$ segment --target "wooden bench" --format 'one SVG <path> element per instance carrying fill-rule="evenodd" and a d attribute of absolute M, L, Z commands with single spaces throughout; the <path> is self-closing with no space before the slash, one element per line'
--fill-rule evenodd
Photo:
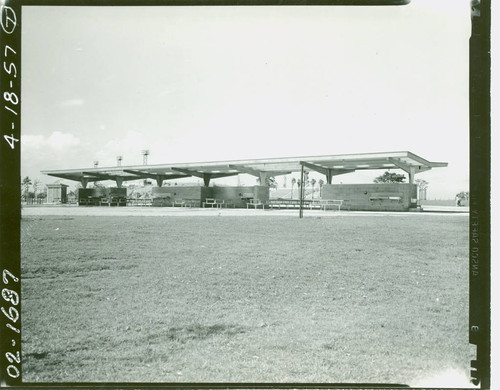
<path fill-rule="evenodd" d="M 81 206 L 88 206 L 88 199 L 86 198 L 79 198 L 78 201 L 78 205 Z"/>
<path fill-rule="evenodd" d="M 204 203 L 203 201 L 203 208 L 204 208 L 209 205 L 213 208 L 214 206 L 217 208 L 222 208 L 223 204 L 224 204 L 224 200 L 219 200 L 212 198 L 207 198 L 206 198 Z"/>
<path fill-rule="evenodd" d="M 109 206 L 124 206 L 127 204 L 127 200 L 126 198 L 118 197 L 112 197 L 106 198 L 108 197 L 104 198 L 101 198 L 99 202 L 100 206 L 106 205 Z"/>
<path fill-rule="evenodd" d="M 128 198 L 127 201 L 127 205 L 132 206 L 138 206 L 138 204 L 139 200 L 135 198 Z"/>
<path fill-rule="evenodd" d="M 257 206 L 262 206 L 262 209 L 264 209 L 264 203 L 262 202 L 258 199 L 249 199 L 247 203 L 247 209 L 251 206 L 252 206 L 256 209 L 259 207 Z"/>
<path fill-rule="evenodd" d="M 127 205 L 127 199 L 122 197 L 118 197 L 120 198 L 116 198 L 117 206 L 122 207 Z"/>
<path fill-rule="evenodd" d="M 201 200 L 199 199 L 184 199 L 185 205 L 185 207 L 200 207 Z"/>
<path fill-rule="evenodd" d="M 280 209 L 283 208 L 295 208 L 299 207 L 300 203 L 300 201 L 299 200 L 291 199 L 273 199 L 268 202 L 270 208 L 274 209 L 276 207 Z"/>
<path fill-rule="evenodd" d="M 319 208 L 325 211 L 329 208 L 333 208 L 332 209 L 336 208 L 339 212 L 343 203 L 343 200 L 328 200 L 324 199 L 322 200 L 318 200 L 317 206 L 318 204 Z"/>
<path fill-rule="evenodd" d="M 280 209 L 282 208 L 289 209 L 291 208 L 294 209 L 300 208 L 300 200 L 296 199 L 273 199 L 268 202 L 270 208 L 274 208 L 276 207 Z M 321 208 L 321 204 L 319 200 L 304 199 L 302 203 L 302 208 L 317 209 Z"/>
<path fill-rule="evenodd" d="M 172 201 L 172 206 L 174 207 L 178 206 L 182 207 L 186 207 L 186 202 L 182 199 L 174 199 L 173 203 Z"/>
<path fill-rule="evenodd" d="M 152 206 L 153 204 L 153 199 L 149 198 L 140 198 L 132 200 L 132 205 L 135 206 Z"/>
<path fill-rule="evenodd" d="M 111 206 L 111 200 L 108 198 L 101 198 L 99 202 L 99 205 L 102 206 L 104 205 Z"/>

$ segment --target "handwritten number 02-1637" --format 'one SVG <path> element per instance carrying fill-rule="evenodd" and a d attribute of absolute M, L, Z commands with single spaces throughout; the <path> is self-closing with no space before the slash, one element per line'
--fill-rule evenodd
<path fill-rule="evenodd" d="M 13 325 L 18 321 L 20 317 L 18 309 L 16 307 L 20 302 L 19 293 L 12 289 L 8 288 L 2 288 L 1 295 L 3 300 L 12 305 L 6 309 L 3 307 L 0 308 L 1 312 L 6 316 L 10 323 L 5 324 L 8 328 L 19 334 L 20 330 Z M 16 366 L 21 363 L 21 358 L 19 350 L 14 352 L 6 352 L 5 356 L 9 363 L 12 363 L 5 368 L 8 376 L 15 379 L 20 377 L 20 369 Z M 19 279 L 6 269 L 4 269 L 2 273 L 2 280 L 4 284 L 9 284 L 9 282 L 19 283 Z"/>
<path fill-rule="evenodd" d="M 4 300 L 11 303 L 12 305 L 16 306 L 19 302 L 19 296 L 17 292 L 16 291 L 5 288 L 3 288 L 1 293 Z"/>
<path fill-rule="evenodd" d="M 9 282 L 8 278 L 6 277 L 10 277 L 11 278 L 13 282 L 19 282 L 19 279 L 10 272 L 9 270 L 5 269 L 4 268 L 2 275 L 2 277 L 3 283 L 8 284 Z"/>
<path fill-rule="evenodd" d="M 19 364 L 21 360 L 19 351 L 17 351 L 15 355 L 11 352 L 7 352 L 5 355 L 7 359 L 10 363 L 14 363 Z M 20 373 L 17 367 L 12 364 L 10 365 L 9 365 L 7 369 L 8 375 L 14 378 L 18 377 Z M 13 369 L 14 373 L 11 373 Z"/>
<path fill-rule="evenodd" d="M 4 307 L 1 307 L 0 309 L 8 319 L 14 323 L 19 319 L 19 313 L 17 309 L 13 307 L 9 307 L 8 314 Z"/>

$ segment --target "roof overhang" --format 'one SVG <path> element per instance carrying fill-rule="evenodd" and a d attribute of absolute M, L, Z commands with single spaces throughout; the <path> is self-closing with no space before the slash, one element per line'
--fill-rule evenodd
<path fill-rule="evenodd" d="M 45 170 L 41 173 L 64 179 L 77 181 L 88 180 L 86 181 L 119 180 L 124 181 L 148 178 L 165 180 L 192 176 L 217 178 L 241 174 L 251 174 L 256 176 L 261 173 L 265 173 L 270 176 L 280 175 L 300 171 L 303 165 L 305 169 L 327 174 L 344 174 L 359 170 L 402 169 L 408 172 L 419 173 L 438 167 L 447 167 L 447 162 L 431 162 L 408 151 L 396 152 L 332 155 L 295 157 L 285 158 L 253 159 L 225 161 L 161 164 L 74 169 L 56 170 Z"/>

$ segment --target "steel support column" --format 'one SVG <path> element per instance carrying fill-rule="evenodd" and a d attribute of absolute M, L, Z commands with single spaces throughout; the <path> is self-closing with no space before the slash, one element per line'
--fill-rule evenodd
<path fill-rule="evenodd" d="M 327 184 L 332 184 L 332 178 L 333 174 L 332 169 L 328 169 L 326 173 L 326 176 Z"/>
<path fill-rule="evenodd" d="M 268 173 L 264 171 L 260 171 L 259 173 L 260 185 L 264 186 L 268 185 L 266 183 L 268 177 Z"/>
<path fill-rule="evenodd" d="M 123 181 L 123 177 L 117 176 L 115 179 L 116 183 L 118 188 L 122 188 Z"/>
<path fill-rule="evenodd" d="M 80 179 L 83 188 L 87 188 L 87 187 L 89 180 L 90 179 L 86 178 L 82 177 L 81 180 Z"/>
<path fill-rule="evenodd" d="M 203 173 L 203 179 L 205 187 L 209 187 L 209 184 L 212 177 L 212 174 L 208 173 Z"/>
<path fill-rule="evenodd" d="M 301 170 L 300 189 L 299 187 L 300 194 L 299 213 L 299 218 L 303 218 L 303 208 L 304 188 L 304 165 L 301 164 Z"/>
<path fill-rule="evenodd" d="M 416 171 L 415 167 L 414 166 L 410 166 L 408 170 L 409 182 L 410 184 L 414 184 L 414 179 Z"/>

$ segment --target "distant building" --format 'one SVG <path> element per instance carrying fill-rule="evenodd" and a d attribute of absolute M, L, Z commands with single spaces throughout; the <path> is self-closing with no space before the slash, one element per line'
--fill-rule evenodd
<path fill-rule="evenodd" d="M 67 203 L 67 188 L 70 186 L 63 184 L 59 183 L 56 183 L 52 184 L 47 184 L 47 203 L 52 204 L 56 204 Z"/>

